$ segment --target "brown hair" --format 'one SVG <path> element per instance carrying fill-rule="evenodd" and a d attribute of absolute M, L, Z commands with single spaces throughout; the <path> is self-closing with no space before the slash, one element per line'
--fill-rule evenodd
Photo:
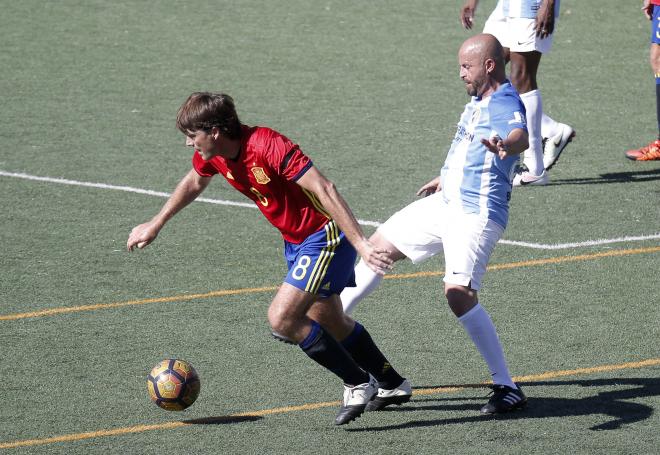
<path fill-rule="evenodd" d="M 229 95 L 206 92 L 196 92 L 191 94 L 178 110 L 176 121 L 176 127 L 186 135 L 190 131 L 204 130 L 208 131 L 215 127 L 217 127 L 223 135 L 230 139 L 236 139 L 240 138 L 241 132 L 241 124 L 236 112 L 233 99 Z"/>

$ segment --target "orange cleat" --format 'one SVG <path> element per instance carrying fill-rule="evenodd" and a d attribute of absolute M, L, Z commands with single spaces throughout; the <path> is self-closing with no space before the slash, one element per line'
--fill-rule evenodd
<path fill-rule="evenodd" d="M 635 161 L 645 161 L 660 160 L 660 140 L 656 140 L 645 146 L 638 149 L 628 150 L 625 154 L 626 158 Z"/>

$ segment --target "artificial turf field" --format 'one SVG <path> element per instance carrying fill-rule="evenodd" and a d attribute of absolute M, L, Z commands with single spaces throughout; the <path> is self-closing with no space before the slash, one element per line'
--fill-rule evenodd
<path fill-rule="evenodd" d="M 265 317 L 268 305 L 285 272 L 281 239 L 255 209 L 217 201 L 249 202 L 217 178 L 203 196 L 213 201 L 194 203 L 172 220 L 151 247 L 129 255 L 124 247 L 130 229 L 157 213 L 165 198 L 141 191 L 169 192 L 189 168 L 191 152 L 174 126 L 175 111 L 192 90 L 226 91 L 234 97 L 243 122 L 271 126 L 292 138 L 339 187 L 368 232 L 414 198 L 414 191 L 439 171 L 467 96 L 458 75 L 456 51 L 469 34 L 457 22 L 461 1 L 200 1 L 38 1 L 0 2 L 0 93 L 3 115 L 0 124 L 0 351 L 0 450 L 9 453 L 113 454 L 182 453 L 458 453 L 658 453 L 660 418 L 660 162 L 637 163 L 624 160 L 623 151 L 646 144 L 655 136 L 653 78 L 648 62 L 649 25 L 636 2 L 563 0 L 553 51 L 543 58 L 539 80 L 548 114 L 576 128 L 577 136 L 551 173 L 551 185 L 514 190 L 509 227 L 493 258 L 479 298 L 496 323 L 512 371 L 530 398 L 527 410 L 496 418 L 478 415 L 487 393 L 488 370 L 443 300 L 441 257 L 416 266 L 404 262 L 353 315 L 365 325 L 398 370 L 412 381 L 416 393 L 409 405 L 369 414 L 344 427 L 333 426 L 342 384 L 295 348 L 272 340 Z M 186 359 L 195 366 L 203 381 L 200 398 L 181 414 L 163 411 L 148 401 L 145 378 L 152 366 L 167 356 Z M 478 31 L 496 1 L 482 0 L 475 25 Z"/>

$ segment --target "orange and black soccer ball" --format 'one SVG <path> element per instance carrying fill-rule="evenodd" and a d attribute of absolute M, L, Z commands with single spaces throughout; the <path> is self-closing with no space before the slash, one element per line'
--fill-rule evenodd
<path fill-rule="evenodd" d="M 177 359 L 167 359 L 162 361 L 152 369 L 150 373 L 147 377 L 147 384 L 148 392 L 152 401 L 161 408 L 172 411 L 180 411 L 185 409 L 192 405 L 198 397 L 200 390 L 200 381 L 197 373 L 191 364 L 185 361 Z"/>

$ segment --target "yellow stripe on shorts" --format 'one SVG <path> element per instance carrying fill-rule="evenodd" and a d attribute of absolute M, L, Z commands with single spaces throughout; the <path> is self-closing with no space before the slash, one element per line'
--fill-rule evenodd
<path fill-rule="evenodd" d="M 317 260 L 311 273 L 311 276 L 307 284 L 305 291 L 312 293 L 317 293 L 322 281 L 326 274 L 335 250 L 340 241 L 340 232 L 336 223 L 334 220 L 330 220 L 325 226 L 326 236 L 326 247 L 323 248 Z"/>

